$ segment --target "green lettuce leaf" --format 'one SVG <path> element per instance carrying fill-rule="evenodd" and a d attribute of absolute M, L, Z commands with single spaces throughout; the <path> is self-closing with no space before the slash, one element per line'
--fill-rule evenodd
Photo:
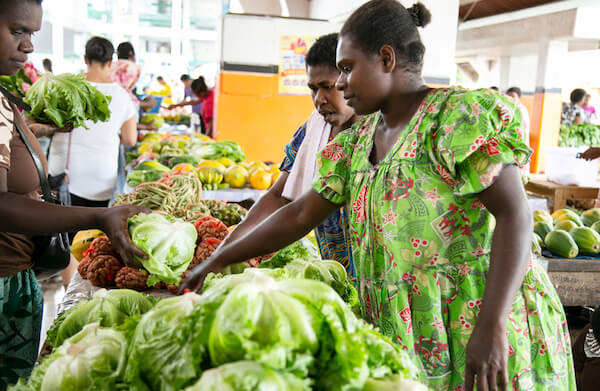
<path fill-rule="evenodd" d="M 198 382 L 194 385 L 184 391 L 311 391 L 309 379 L 300 379 L 289 373 L 275 371 L 263 365 L 250 361 L 240 361 L 234 363 L 226 364 L 216 368 L 206 371 Z"/>
<path fill-rule="evenodd" d="M 25 100 L 33 109 L 27 114 L 36 121 L 44 123 L 52 123 L 60 127 L 70 124 L 74 126 L 87 128 L 84 121 L 103 122 L 110 118 L 110 110 L 108 106 L 111 98 L 104 95 L 86 81 L 84 75 L 63 74 L 59 75 L 45 74 L 36 81 L 26 93 Z"/>
<path fill-rule="evenodd" d="M 59 391 L 82 390 L 114 390 L 121 381 L 126 361 L 127 341 L 123 334 L 118 331 L 108 328 L 101 328 L 98 322 L 87 325 L 78 333 L 66 340 L 64 344 L 53 351 L 39 366 L 35 368 L 28 382 L 22 379 L 16 386 L 8 389 L 15 391 Z"/>
<path fill-rule="evenodd" d="M 315 259 L 320 259 L 319 250 L 307 238 L 303 238 L 276 252 L 269 260 L 261 262 L 259 268 L 276 268 L 283 267 L 288 263 L 296 259 L 304 260 Z"/>
<path fill-rule="evenodd" d="M 147 285 L 152 286 L 161 281 L 171 284 L 178 284 L 181 279 L 181 275 L 188 267 L 193 258 L 196 246 L 197 232 L 194 225 L 162 213 L 153 213 L 151 214 L 138 214 L 128 219 L 130 236 L 134 244 L 148 255 L 147 259 L 137 257 L 149 274 Z"/>
<path fill-rule="evenodd" d="M 201 329 L 202 325 L 211 323 L 202 321 L 200 311 L 191 316 L 193 309 L 201 302 L 201 297 L 194 293 L 189 293 L 182 296 L 162 300 L 150 311 L 143 315 L 138 323 L 130 345 L 129 358 L 125 372 L 125 379 L 130 386 L 129 390 L 147 390 L 176 391 L 190 385 L 201 376 L 201 363 L 206 354 L 204 348 L 195 332 Z"/>
<path fill-rule="evenodd" d="M 110 327 L 122 324 L 127 318 L 137 314 L 142 314 L 148 311 L 152 308 L 153 304 L 152 300 L 140 293 L 132 290 L 124 289 L 117 289 L 108 291 L 104 289 L 99 289 L 90 300 L 79 303 L 73 307 L 59 315 L 48 332 L 46 341 L 50 346 L 58 347 L 67 339 L 79 332 L 85 325 L 97 322 L 104 327 Z"/>

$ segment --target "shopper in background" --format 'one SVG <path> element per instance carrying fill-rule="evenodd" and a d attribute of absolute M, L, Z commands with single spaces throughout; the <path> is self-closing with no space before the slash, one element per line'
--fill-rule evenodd
<path fill-rule="evenodd" d="M 49 58 L 45 58 L 42 63 L 43 67 L 45 73 L 49 73 L 52 74 L 53 72 L 52 66 L 52 62 Z"/>
<path fill-rule="evenodd" d="M 111 79 L 123 87 L 129 94 L 131 98 L 136 104 L 140 101 L 134 93 L 136 85 L 141 73 L 141 67 L 135 63 L 135 52 L 133 46 L 130 42 L 121 42 L 117 48 L 117 61 L 113 63 L 110 72 Z"/>
<path fill-rule="evenodd" d="M 582 105 L 582 107 L 586 114 L 587 120 L 586 122 L 592 123 L 596 123 L 597 122 L 597 118 L 596 111 L 594 107 L 590 105 L 591 95 L 588 93 L 586 93 Z"/>
<path fill-rule="evenodd" d="M 54 137 L 49 156 L 49 169 L 51 175 L 57 175 L 64 172 L 67 164 L 72 205 L 94 207 L 107 207 L 116 185 L 117 174 L 118 152 L 120 144 L 131 146 L 135 145 L 137 136 L 136 125 L 136 109 L 129 95 L 119 84 L 112 81 L 110 74 L 114 49 L 111 42 L 101 37 L 93 37 L 86 43 L 85 60 L 88 70 L 85 79 L 104 94 L 111 97 L 109 108 L 111 112 L 109 120 L 105 122 L 85 123 L 90 129 L 76 128 L 70 135 L 58 135 Z"/>
<path fill-rule="evenodd" d="M 213 122 L 214 98 L 214 90 L 208 88 L 203 77 L 201 76 L 192 82 L 191 89 L 196 98 L 192 100 L 170 105 L 168 109 L 190 105 L 202 104 L 201 117 L 204 122 L 206 135 L 215 139 L 216 134 Z"/>
<path fill-rule="evenodd" d="M 317 172 L 316 153 L 340 133 L 350 128 L 359 118 L 344 100 L 342 92 L 334 87 L 340 73 L 335 63 L 338 33 L 323 35 L 311 46 L 305 58 L 308 80 L 308 85 L 311 90 L 312 98 L 315 109 L 310 117 L 296 132 L 291 141 L 285 148 L 285 157 L 280 167 L 282 173 L 274 185 L 250 210 L 247 216 L 225 240 L 225 244 L 237 240 L 278 210 L 298 198 L 306 191 L 312 189 L 312 180 Z M 335 260 L 343 264 L 350 277 L 355 275 L 351 254 L 350 234 L 348 228 L 348 214 L 345 208 L 340 208 L 314 229 L 322 258 Z"/>
<path fill-rule="evenodd" d="M 584 89 L 577 88 L 572 91 L 570 95 L 570 103 L 563 103 L 561 119 L 561 124 L 569 125 L 574 124 L 579 124 L 584 123 L 586 116 L 585 112 L 582 106 L 586 93 Z"/>
<path fill-rule="evenodd" d="M 497 390 L 515 389 L 542 390 L 574 390 L 575 384 L 568 329 L 562 305 L 543 267 L 531 257 L 530 244 L 533 221 L 518 168 L 527 162 L 531 153 L 519 133 L 521 117 L 512 100 L 488 89 L 470 91 L 457 87 L 433 89 L 423 84 L 422 69 L 425 50 L 416 27 L 428 24 L 431 15 L 420 2 L 407 10 L 396 0 L 371 0 L 360 7 L 344 22 L 337 48 L 337 65 L 341 73 L 336 85 L 358 115 L 368 115 L 325 147 L 317 157 L 319 172 L 313 183 L 313 189 L 280 210 L 243 237 L 219 247 L 211 257 L 192 270 L 181 289 L 196 289 L 206 274 L 228 265 L 275 251 L 299 239 L 343 205 L 351 210 L 350 232 L 363 318 L 380 328 L 381 332 L 408 351 L 422 370 L 421 375 L 431 389 L 442 390 Z"/>
<path fill-rule="evenodd" d="M 183 74 L 180 78 L 184 85 L 184 101 L 188 100 L 188 98 L 191 100 L 195 98 L 194 94 L 191 87 L 193 81 L 188 74 Z M 200 121 L 200 125 L 201 133 L 205 134 L 206 132 L 205 126 L 204 122 L 202 118 L 202 102 L 192 105 L 192 112 L 199 116 Z"/>
<path fill-rule="evenodd" d="M 157 78 L 157 82 L 159 83 L 161 89 L 151 92 L 152 96 L 153 95 L 163 96 L 162 102 L 166 105 L 168 105 L 173 104 L 172 97 L 172 90 L 170 85 L 166 82 L 162 76 L 158 76 Z"/>
<path fill-rule="evenodd" d="M 577 380 L 577 391 L 597 391 L 600 384 L 600 307 L 597 307 L 591 317 L 591 322 L 580 331 L 578 336 L 573 344 L 573 349 L 574 363 Z"/>
<path fill-rule="evenodd" d="M 514 86 L 509 88 L 505 93 L 515 99 L 516 107 L 521 110 L 522 123 L 522 127 L 524 139 L 526 144 L 530 147 L 530 119 L 528 111 L 526 107 L 522 103 L 520 99 L 522 95 L 522 90 L 518 87 Z"/>
<path fill-rule="evenodd" d="M 19 377 L 28 377 L 37 359 L 43 306 L 43 296 L 32 268 L 35 263 L 43 260 L 33 258 L 35 246 L 31 236 L 94 228 L 99 228 L 107 234 L 126 264 L 135 265 L 133 254 L 144 257 L 144 253 L 133 246 L 127 231 L 127 218 L 146 209 L 134 207 L 124 207 L 107 209 L 68 207 L 42 202 L 39 176 L 31 156 L 14 126 L 19 126 L 45 167 L 45 158 L 37 141 L 19 110 L 4 96 L 0 94 L 0 390 L 4 390 L 7 385 L 15 383 Z M 33 51 L 32 34 L 40 30 L 42 21 L 41 0 L 4 0 L 0 9 L 0 75 L 12 76 L 23 67 L 28 55 Z M 52 126 L 40 125 L 46 129 Z"/>

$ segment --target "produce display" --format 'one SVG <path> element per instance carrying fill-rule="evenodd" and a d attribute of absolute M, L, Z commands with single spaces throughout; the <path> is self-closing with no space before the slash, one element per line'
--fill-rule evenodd
<path fill-rule="evenodd" d="M 0 85 L 15 96 L 20 98 L 24 98 L 27 91 L 31 86 L 39 77 L 38 73 L 30 63 L 26 63 L 24 69 L 19 69 L 17 73 L 11 76 L 5 75 L 0 75 Z"/>
<path fill-rule="evenodd" d="M 40 77 L 28 90 L 25 97 L 25 102 L 31 106 L 32 110 L 26 114 L 38 122 L 55 124 L 60 127 L 71 124 L 75 127 L 83 127 L 88 129 L 84 121 L 102 122 L 107 121 L 110 116 L 109 103 L 111 98 L 104 95 L 86 81 L 83 75 L 64 74 L 54 75 L 48 73 Z"/>
<path fill-rule="evenodd" d="M 54 349 L 33 372 L 29 380 L 22 379 L 8 390 L 70 390 L 74 389 L 183 390 L 255 391 L 260 390 L 400 390 L 423 391 L 427 388 L 418 382 L 419 371 L 407 353 L 355 315 L 350 306 L 329 286 L 321 282 L 291 276 L 282 269 L 263 269 L 251 268 L 240 274 L 221 276 L 211 275 L 210 283 L 201 295 L 190 293 L 156 302 L 150 299 L 141 306 L 137 299 L 128 299 L 134 292 L 117 290 L 105 293 L 124 298 L 119 303 L 120 307 L 102 307 L 96 312 L 85 311 L 90 302 L 101 303 L 100 298 L 80 303 L 60 316 L 51 329 L 60 331 L 72 319 L 78 326 L 53 345 Z M 101 323 L 106 318 L 117 321 Z"/>
<path fill-rule="evenodd" d="M 230 188 L 242 188 L 247 186 L 260 190 L 265 190 L 271 187 L 280 175 L 277 165 L 267 165 L 261 162 L 246 162 L 244 153 L 238 143 L 227 141 L 217 142 L 205 136 L 200 135 L 188 136 L 152 133 L 148 133 L 141 139 L 136 151 L 128 153 L 128 160 L 134 166 L 133 170 L 128 176 L 128 184 L 134 187 L 146 182 L 154 182 L 169 176 L 190 173 L 195 173 L 198 177 L 204 190 L 216 190 Z"/>
<path fill-rule="evenodd" d="M 534 233 L 532 241 L 532 251 L 541 256 L 542 249 L 546 249 L 552 254 L 559 257 L 568 258 L 574 258 L 580 255 L 595 257 L 600 257 L 600 208 L 593 208 L 580 213 L 570 209 L 563 209 L 556 211 L 551 215 L 545 211 L 538 210 L 534 211 Z"/>
<path fill-rule="evenodd" d="M 592 147 L 600 147 L 600 126 L 591 124 L 574 124 L 572 125 L 560 125 L 559 142 L 558 146 L 565 147 L 581 147 L 585 146 Z"/>

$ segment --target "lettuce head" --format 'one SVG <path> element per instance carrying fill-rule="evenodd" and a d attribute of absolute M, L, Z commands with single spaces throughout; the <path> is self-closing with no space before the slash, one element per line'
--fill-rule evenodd
<path fill-rule="evenodd" d="M 128 219 L 130 236 L 134 244 L 148 255 L 148 259 L 137 258 L 149 273 L 147 285 L 153 286 L 160 281 L 170 284 L 178 284 L 181 279 L 181 274 L 186 271 L 193 258 L 196 246 L 197 232 L 192 224 L 163 213 L 153 213 L 149 214 L 138 214 Z"/>
<path fill-rule="evenodd" d="M 289 373 L 275 371 L 265 366 L 255 362 L 249 361 L 241 361 L 223 365 L 205 372 L 196 384 L 186 389 L 185 391 L 311 391 L 310 382 L 306 379 L 301 379 Z"/>

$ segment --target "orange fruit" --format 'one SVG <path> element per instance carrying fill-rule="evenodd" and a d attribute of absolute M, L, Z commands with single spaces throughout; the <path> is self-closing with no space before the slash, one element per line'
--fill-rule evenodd
<path fill-rule="evenodd" d="M 262 190 L 266 190 L 271 186 L 271 182 L 272 174 L 270 174 L 264 170 L 260 169 L 257 169 L 250 174 L 250 185 L 255 189 Z"/>
<path fill-rule="evenodd" d="M 271 186 L 276 182 L 279 177 L 281 173 L 281 170 L 280 172 L 278 168 L 277 171 L 272 172 L 271 175 L 272 177 L 271 182 Z"/>

